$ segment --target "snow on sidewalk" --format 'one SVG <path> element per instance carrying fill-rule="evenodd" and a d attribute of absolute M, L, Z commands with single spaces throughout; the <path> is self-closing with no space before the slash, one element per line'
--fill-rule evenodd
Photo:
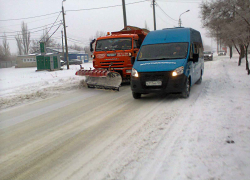
<path fill-rule="evenodd" d="M 36 71 L 37 67 L 25 68 L 17 68 L 13 67 L 0 69 L 0 108 L 3 109 L 27 102 L 42 99 L 56 95 L 66 91 L 75 89 L 80 88 L 80 82 L 84 77 L 76 76 L 75 73 L 81 67 L 78 65 L 70 65 L 70 69 L 68 71 L 66 66 L 63 66 L 63 70 L 53 71 Z M 85 63 L 81 65 L 86 69 L 93 68 L 92 63 Z"/>

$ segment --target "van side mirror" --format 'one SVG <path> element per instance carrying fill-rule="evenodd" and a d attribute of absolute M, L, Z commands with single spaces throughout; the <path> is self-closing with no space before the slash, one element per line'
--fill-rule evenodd
<path fill-rule="evenodd" d="M 135 57 L 133 57 L 135 56 L 131 57 L 131 64 L 133 65 L 135 61 Z"/>
<path fill-rule="evenodd" d="M 97 39 L 93 39 L 90 43 L 90 52 L 93 52 L 93 48 L 92 45 L 95 41 Z"/>
<path fill-rule="evenodd" d="M 199 54 L 195 53 L 193 53 L 193 57 L 192 61 L 194 62 L 198 62 Z"/>

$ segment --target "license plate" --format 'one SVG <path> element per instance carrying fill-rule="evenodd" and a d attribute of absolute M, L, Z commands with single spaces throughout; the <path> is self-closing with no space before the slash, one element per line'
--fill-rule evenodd
<path fill-rule="evenodd" d="M 162 81 L 146 81 L 146 86 L 161 86 L 162 85 Z"/>
<path fill-rule="evenodd" d="M 107 54 L 107 58 L 108 57 L 116 56 L 116 53 L 112 53 L 114 54 Z"/>

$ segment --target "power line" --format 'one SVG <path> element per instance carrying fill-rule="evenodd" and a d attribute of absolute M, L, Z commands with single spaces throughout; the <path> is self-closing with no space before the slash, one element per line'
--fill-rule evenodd
<path fill-rule="evenodd" d="M 52 18 L 53 18 L 57 16 L 52 16 L 48 18 L 45 18 L 38 20 L 26 22 L 26 24 L 40 21 Z M 1 28 L 5 28 L 8 29 L 5 27 L 17 26 L 21 26 L 21 24 L 11 24 L 13 25 L 4 26 L 0 27 Z"/>
<path fill-rule="evenodd" d="M 13 19 L 0 20 L 1 21 L 10 21 L 19 20 L 28 19 L 40 17 L 46 16 L 54 14 L 57 14 L 59 12 L 54 12 L 56 13 L 53 13 L 42 15 L 30 17 L 25 18 Z"/>
<path fill-rule="evenodd" d="M 179 21 L 177 20 L 176 20 L 171 17 L 158 5 L 157 7 L 159 7 L 162 12 L 171 19 L 175 21 Z"/>
<path fill-rule="evenodd" d="M 45 27 L 52 24 L 54 25 L 54 23 L 52 23 L 42 26 L 30 29 L 29 30 L 39 29 L 40 28 Z M 11 32 L 0 32 L 1 33 L 18 33 L 23 31 L 13 31 Z M 58 22 L 60 21 L 55 21 Z"/>
<path fill-rule="evenodd" d="M 157 17 L 158 17 L 164 22 L 169 25 L 171 25 L 176 26 L 173 24 L 171 24 L 167 22 L 156 13 Z"/>
<path fill-rule="evenodd" d="M 114 5 L 112 6 L 100 7 L 96 8 L 82 9 L 72 10 L 68 10 L 65 12 L 79 11 L 93 10 L 102 9 L 110 8 L 122 6 L 123 5 Z M 135 4 L 145 2 L 148 0 L 142 0 L 144 1 L 141 1 L 130 3 L 125 4 L 127 5 Z"/>
<path fill-rule="evenodd" d="M 185 0 L 181 1 L 175 0 L 160 0 L 162 2 L 167 3 L 171 2 L 169 3 L 202 3 L 202 1 L 200 0 L 194 1 L 196 0 Z M 158 0 L 156 0 L 158 1 L 160 1 Z"/>
<path fill-rule="evenodd" d="M 61 13 L 61 10 L 60 13 L 59 13 L 57 18 L 56 19 L 53 24 L 47 32 L 41 39 L 39 42 L 46 36 L 54 25 L 57 21 Z M 59 27 L 60 27 L 60 26 L 59 25 Z"/>
<path fill-rule="evenodd" d="M 52 34 L 46 41 L 46 42 L 52 37 L 62 24 L 61 23 L 58 27 Z M 40 39 L 40 41 L 41 41 L 41 40 Z"/>
<path fill-rule="evenodd" d="M 43 31 L 46 29 L 40 29 L 42 30 L 33 31 L 29 31 L 23 34 L 33 33 Z M 17 35 L 7 35 L 7 37 L 15 37 Z M 59 23 L 53 26 L 53 27 L 58 25 L 62 23 Z M 5 36 L 0 36 L 0 37 L 4 37 Z"/>

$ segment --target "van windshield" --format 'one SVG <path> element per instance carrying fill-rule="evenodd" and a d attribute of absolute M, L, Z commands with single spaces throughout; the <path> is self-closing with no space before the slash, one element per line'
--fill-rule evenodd
<path fill-rule="evenodd" d="M 169 43 L 167 44 L 158 44 L 146 45 L 142 46 L 137 60 L 139 61 L 152 60 L 162 60 L 181 59 L 185 59 L 187 55 L 188 49 L 188 43 Z"/>
<path fill-rule="evenodd" d="M 101 51 L 118 50 L 130 50 L 132 47 L 132 39 L 130 38 L 111 38 L 113 39 L 108 39 L 98 40 L 96 46 L 96 51 Z"/>

